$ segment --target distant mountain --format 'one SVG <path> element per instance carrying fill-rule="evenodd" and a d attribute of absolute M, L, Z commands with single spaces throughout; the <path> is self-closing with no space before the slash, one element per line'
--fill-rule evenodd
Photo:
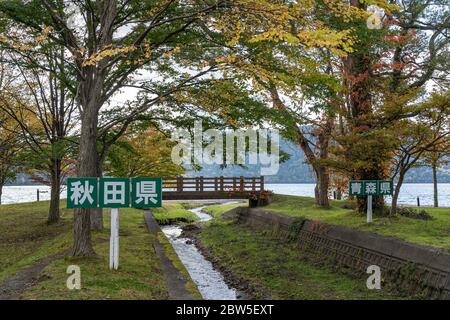
<path fill-rule="evenodd" d="M 280 144 L 282 150 L 290 155 L 290 159 L 280 165 L 279 174 L 272 176 L 266 176 L 266 183 L 315 183 L 314 175 L 309 165 L 305 163 L 305 158 L 304 154 L 298 146 L 286 140 L 282 139 Z M 260 165 L 250 165 L 245 168 L 238 166 L 229 166 L 223 169 L 218 165 L 204 165 L 200 171 L 189 170 L 186 175 L 195 177 L 196 176 L 214 177 L 215 176 L 250 176 L 260 176 Z M 432 183 L 432 170 L 428 167 L 421 167 L 410 170 L 406 178 L 406 183 Z M 35 185 L 36 183 L 31 180 L 29 175 L 21 173 L 17 177 L 16 181 L 9 185 Z M 447 165 L 442 171 L 438 173 L 438 181 L 441 183 L 450 183 L 450 165 Z"/>
<path fill-rule="evenodd" d="M 23 173 L 18 173 L 15 181 L 7 183 L 6 185 L 37 185 L 40 183 L 37 183 L 32 180 L 31 179 L 30 175 Z"/>
<path fill-rule="evenodd" d="M 280 148 L 290 155 L 289 160 L 281 164 L 278 175 L 266 176 L 266 183 L 314 183 L 314 177 L 312 172 L 310 166 L 306 164 L 303 152 L 293 144 L 284 140 Z M 245 167 L 234 165 L 223 168 L 219 165 L 214 164 L 212 165 L 204 165 L 200 171 L 189 170 L 186 175 L 194 177 L 199 176 L 234 176 L 238 177 L 241 176 L 252 177 L 261 175 L 261 165 L 249 165 Z"/>
<path fill-rule="evenodd" d="M 280 148 L 285 152 L 290 154 L 290 159 L 280 165 L 279 171 L 277 175 L 270 176 L 266 176 L 266 183 L 315 183 L 315 178 L 310 166 L 305 163 L 305 157 L 300 148 L 291 142 L 281 139 Z M 187 176 L 197 177 L 198 176 L 212 177 L 217 176 L 246 176 L 250 177 L 255 176 L 260 176 L 260 165 L 250 165 L 245 168 L 236 165 L 226 167 L 222 169 L 220 165 L 204 165 L 200 171 L 188 170 Z M 406 183 L 432 183 L 432 172 L 431 168 L 425 167 L 411 169 L 406 178 Z M 441 183 L 450 183 L 450 164 L 444 170 L 438 173 L 438 181 Z"/>

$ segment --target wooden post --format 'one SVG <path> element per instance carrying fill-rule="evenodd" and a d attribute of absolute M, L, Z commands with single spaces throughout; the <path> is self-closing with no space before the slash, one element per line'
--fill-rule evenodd
<path fill-rule="evenodd" d="M 204 178 L 202 175 L 200 178 L 200 191 L 203 192 L 204 188 Z"/>
<path fill-rule="evenodd" d="M 233 177 L 233 191 L 237 190 L 236 189 L 236 183 L 237 185 L 236 177 Z"/>
<path fill-rule="evenodd" d="M 214 179 L 214 189 L 217 193 L 218 189 L 218 179 L 216 176 Z"/>
<path fill-rule="evenodd" d="M 252 191 L 256 191 L 256 177 L 253 177 L 252 180 Z"/>
<path fill-rule="evenodd" d="M 420 197 L 417 197 L 417 206 L 420 207 Z"/>
<path fill-rule="evenodd" d="M 240 190 L 242 193 L 245 189 L 244 181 L 244 177 L 242 176 L 240 176 Z"/>
<path fill-rule="evenodd" d="M 183 178 L 181 177 L 177 177 L 177 192 L 183 192 Z"/>
<path fill-rule="evenodd" d="M 199 191 L 199 179 L 197 176 L 195 179 L 195 183 L 196 191 Z"/>
<path fill-rule="evenodd" d="M 224 178 L 222 175 L 220 178 L 220 191 L 224 191 Z"/>
<path fill-rule="evenodd" d="M 37 190 L 37 194 L 36 192 L 37 196 L 37 202 L 41 201 L 40 200 L 40 192 L 38 188 Z"/>
<path fill-rule="evenodd" d="M 261 176 L 260 179 L 260 191 L 264 191 L 265 186 L 264 185 L 264 176 Z"/>

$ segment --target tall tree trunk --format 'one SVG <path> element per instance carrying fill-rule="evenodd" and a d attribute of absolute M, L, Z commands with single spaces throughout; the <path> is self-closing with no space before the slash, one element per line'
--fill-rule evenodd
<path fill-rule="evenodd" d="M 338 188 L 336 191 L 336 199 L 338 200 L 342 200 L 342 193 L 341 189 Z"/>
<path fill-rule="evenodd" d="M 104 228 L 103 219 L 103 209 L 101 208 L 93 208 L 95 209 L 91 209 L 91 229 L 94 230 L 101 230 Z M 101 178 L 103 176 L 102 167 L 102 162 L 99 158 L 96 165 L 96 168 L 97 172 L 96 177 L 97 177 Z"/>
<path fill-rule="evenodd" d="M 372 104 L 370 67 L 372 63 L 370 55 L 362 50 L 349 54 L 343 61 L 346 76 L 346 82 L 348 86 L 349 106 L 349 110 L 351 114 L 352 127 L 354 134 L 364 134 L 373 127 L 370 121 L 370 115 L 373 111 Z M 361 168 L 355 172 L 355 178 L 363 180 L 379 180 L 384 178 L 384 171 L 381 163 L 378 163 L 378 159 L 373 159 L 370 165 L 371 169 Z M 381 196 L 373 196 L 373 208 L 375 212 L 384 210 L 384 198 Z M 359 212 L 364 212 L 367 208 L 367 197 L 358 197 L 357 208 Z M 367 7 L 366 3 L 359 0 L 350 0 L 350 5 L 365 11 Z"/>
<path fill-rule="evenodd" d="M 391 215 L 395 215 L 397 211 L 398 204 L 398 200 L 401 188 L 404 181 L 405 173 L 406 172 L 400 172 L 399 177 L 399 178 L 395 187 L 394 190 L 392 198 Z"/>
<path fill-rule="evenodd" d="M 52 161 L 51 170 L 51 190 L 50 205 L 47 222 L 48 224 L 52 224 L 58 222 L 60 218 L 60 195 L 61 189 L 60 185 L 61 181 L 61 160 L 57 159 Z"/>
<path fill-rule="evenodd" d="M 323 207 L 329 207 L 330 205 L 328 196 L 329 186 L 329 176 L 327 168 L 326 168 L 322 166 L 318 166 L 315 170 L 316 176 L 315 199 L 317 205 Z"/>
<path fill-rule="evenodd" d="M 98 118 L 98 108 L 95 102 L 96 98 L 91 96 L 88 104 L 84 106 L 82 116 L 82 121 L 78 161 L 78 177 L 97 177 L 97 163 L 98 159 L 97 144 Z M 74 218 L 74 246 L 72 252 L 72 256 L 91 256 L 95 255 L 91 241 L 91 221 L 90 217 L 92 209 L 75 209 Z"/>
<path fill-rule="evenodd" d="M 317 144 L 319 145 L 319 157 L 315 154 L 306 138 L 300 128 L 297 127 L 297 140 L 295 140 L 305 154 L 307 161 L 313 168 L 316 177 L 315 198 L 316 203 L 318 206 L 329 207 L 329 201 L 328 197 L 329 183 L 330 177 L 327 168 L 316 161 L 320 160 L 324 160 L 328 158 L 328 151 L 329 135 L 323 132 L 318 135 L 318 140 Z"/>
<path fill-rule="evenodd" d="M 433 164 L 432 166 L 433 176 L 434 194 L 433 192 L 434 200 L 434 206 L 435 208 L 439 207 L 438 194 L 438 183 L 437 172 L 437 168 L 436 164 Z"/>
<path fill-rule="evenodd" d="M 77 55 L 77 64 L 82 73 L 78 76 L 79 85 L 78 89 L 79 93 L 79 102 L 82 109 L 81 133 L 80 138 L 78 162 L 78 175 L 81 177 L 98 177 L 99 156 L 97 148 L 99 110 L 105 102 L 105 80 L 107 73 L 112 72 L 108 66 L 110 59 L 104 58 L 95 65 L 84 65 L 84 59 L 81 55 Z M 98 1 L 99 22 L 98 20 L 98 30 L 92 29 L 88 30 L 87 40 L 89 55 L 96 54 L 112 45 L 118 2 L 117 0 Z M 91 216 L 92 210 L 86 209 L 76 209 L 74 219 L 74 239 L 73 256 L 90 256 L 95 255 L 91 241 Z"/>
<path fill-rule="evenodd" d="M 316 176 L 315 199 L 317 206 L 329 207 L 328 191 L 329 187 L 329 179 L 330 179 L 328 171 L 326 167 L 317 163 L 317 160 L 324 160 L 328 158 L 328 149 L 333 122 L 333 119 L 327 116 L 325 128 L 322 128 L 318 135 L 317 143 L 319 150 L 319 155 L 316 155 L 308 140 L 304 135 L 300 127 L 294 121 L 292 129 L 296 132 L 296 142 L 305 154 L 308 163 L 312 166 Z M 288 109 L 281 99 L 275 86 L 272 82 L 268 88 L 271 95 L 274 108 L 280 110 L 287 111 Z"/>
<path fill-rule="evenodd" d="M 316 200 L 317 205 L 328 208 L 330 205 L 328 196 L 330 180 L 330 175 L 327 167 L 321 164 L 315 163 L 317 176 L 318 192 Z M 319 153 L 318 160 L 327 160 L 329 156 L 329 146 L 332 128 L 333 128 L 333 120 L 327 115 L 324 123 L 323 127 L 318 130 L 317 139 L 317 144 Z"/>

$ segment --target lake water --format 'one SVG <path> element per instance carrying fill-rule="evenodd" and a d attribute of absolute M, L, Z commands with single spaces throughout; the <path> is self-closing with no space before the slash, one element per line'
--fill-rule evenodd
<path fill-rule="evenodd" d="M 3 189 L 2 200 L 2 204 L 7 204 L 29 202 L 33 202 L 37 200 L 37 190 L 40 190 L 40 200 L 50 200 L 50 186 L 37 185 L 35 186 L 5 186 Z M 62 196 L 65 198 L 66 194 L 65 192 L 62 192 Z"/>
<path fill-rule="evenodd" d="M 401 190 L 398 202 L 401 205 L 417 205 L 417 197 L 420 197 L 420 202 L 422 206 L 433 206 L 433 184 L 404 184 Z M 271 190 L 276 193 L 280 194 L 304 196 L 314 197 L 314 184 L 266 184 L 266 189 Z M 438 184 L 439 205 L 443 207 L 450 207 L 450 184 Z M 386 197 L 386 201 L 389 203 L 391 201 L 390 197 Z"/>
<path fill-rule="evenodd" d="M 36 193 L 37 190 L 45 191 L 48 193 L 40 193 L 40 200 L 48 200 L 50 197 L 50 187 L 46 186 L 7 186 L 3 188 L 2 204 L 29 202 L 36 201 L 37 196 Z M 433 206 L 433 184 L 403 184 L 399 200 L 399 204 L 404 205 L 416 205 L 417 197 L 420 197 L 421 206 Z M 274 191 L 276 193 L 290 195 L 308 196 L 313 197 L 314 195 L 314 184 L 266 184 L 266 189 Z M 446 207 L 450 207 L 450 184 L 438 184 L 440 206 Z M 64 198 L 67 192 L 63 191 L 61 196 Z M 386 201 L 391 201 L 388 197 Z"/>

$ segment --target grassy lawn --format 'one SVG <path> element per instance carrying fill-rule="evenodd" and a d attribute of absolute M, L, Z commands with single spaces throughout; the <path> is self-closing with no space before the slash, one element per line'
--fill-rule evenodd
<path fill-rule="evenodd" d="M 51 256 L 60 252 L 66 250 L 70 247 L 72 224 L 72 216 L 70 210 L 62 209 L 62 220 L 57 224 L 49 226 L 46 223 L 49 202 L 40 202 L 38 203 L 32 203 L 5 205 L 0 205 L 0 283 L 6 278 L 14 274 L 19 270 L 42 258 Z"/>
<path fill-rule="evenodd" d="M 155 240 L 155 236 L 148 233 L 143 218 L 142 211 L 131 209 L 121 209 L 120 222 L 120 268 L 116 271 L 109 271 L 109 212 L 105 209 L 105 230 L 92 233 L 94 248 L 99 257 L 86 259 L 63 258 L 54 261 L 44 269 L 39 277 L 43 280 L 23 294 L 23 299 L 167 299 L 168 295 L 159 261 L 153 249 L 152 244 Z M 66 252 L 72 247 L 72 210 L 63 209 L 63 218 L 57 225 L 47 226 L 45 222 L 48 208 L 48 202 L 41 202 L 0 206 L 0 283 L 6 278 L 27 267 L 42 258 L 49 257 L 57 253 Z M 69 265 L 78 265 L 81 270 L 81 290 L 70 291 L 66 287 L 67 277 L 66 270 Z M 182 271 L 187 274 L 170 246 L 164 245 L 167 254 Z M 169 216 L 177 216 L 178 206 L 169 206 L 160 210 L 162 214 Z M 192 283 L 188 283 L 188 289 L 196 295 L 198 291 Z"/>
<path fill-rule="evenodd" d="M 184 223 L 189 223 L 194 222 L 199 220 L 198 216 L 188 210 L 200 207 L 207 207 L 203 209 L 203 211 L 213 216 L 214 216 L 216 209 L 219 213 L 224 212 L 223 210 L 227 211 L 239 206 L 245 205 L 248 202 L 240 202 L 237 204 L 222 205 L 219 203 L 214 204 L 213 202 L 194 202 L 165 202 L 163 208 L 157 208 L 152 210 L 154 216 L 158 223 L 162 225 L 169 224 L 173 224 L 181 222 Z"/>
<path fill-rule="evenodd" d="M 284 243 L 270 238 L 257 232 L 252 231 L 244 226 L 227 221 L 223 221 L 219 219 L 210 223 L 202 230 L 200 237 L 202 244 L 211 250 L 216 257 L 234 274 L 248 281 L 256 291 L 257 298 L 264 298 L 268 295 L 274 299 L 394 299 L 399 298 L 384 290 L 367 290 L 366 285 L 366 279 L 357 279 L 341 274 L 322 266 L 316 266 L 305 261 L 301 255 L 301 251 L 295 248 L 292 244 Z"/>
<path fill-rule="evenodd" d="M 237 202 L 239 203 L 220 205 L 222 204 L 212 205 L 207 207 L 202 210 L 204 212 L 210 215 L 215 218 L 219 217 L 222 213 L 226 212 L 233 209 L 237 207 L 244 206 L 248 205 L 248 201 L 243 201 L 241 202 Z"/>
<path fill-rule="evenodd" d="M 286 215 L 294 217 L 303 217 L 308 219 L 321 221 L 330 224 L 343 225 L 349 227 L 393 237 L 415 243 L 429 245 L 445 249 L 450 251 L 450 208 L 437 209 L 433 208 L 424 209 L 431 214 L 433 218 L 432 220 L 424 220 L 414 219 L 402 216 L 390 217 L 374 217 L 373 223 L 369 226 L 366 222 L 366 216 L 357 213 L 352 210 L 341 208 L 347 202 L 343 201 L 333 201 L 331 209 L 325 209 L 319 208 L 314 205 L 314 199 L 305 197 L 275 195 L 273 203 L 263 209 L 270 210 Z"/>
<path fill-rule="evenodd" d="M 188 211 L 192 205 L 178 202 L 166 202 L 162 208 L 157 208 L 152 210 L 154 217 L 158 223 L 163 225 L 167 224 L 171 224 L 179 222 L 185 222 L 190 223 L 198 220 L 198 217 L 192 212 Z"/>

